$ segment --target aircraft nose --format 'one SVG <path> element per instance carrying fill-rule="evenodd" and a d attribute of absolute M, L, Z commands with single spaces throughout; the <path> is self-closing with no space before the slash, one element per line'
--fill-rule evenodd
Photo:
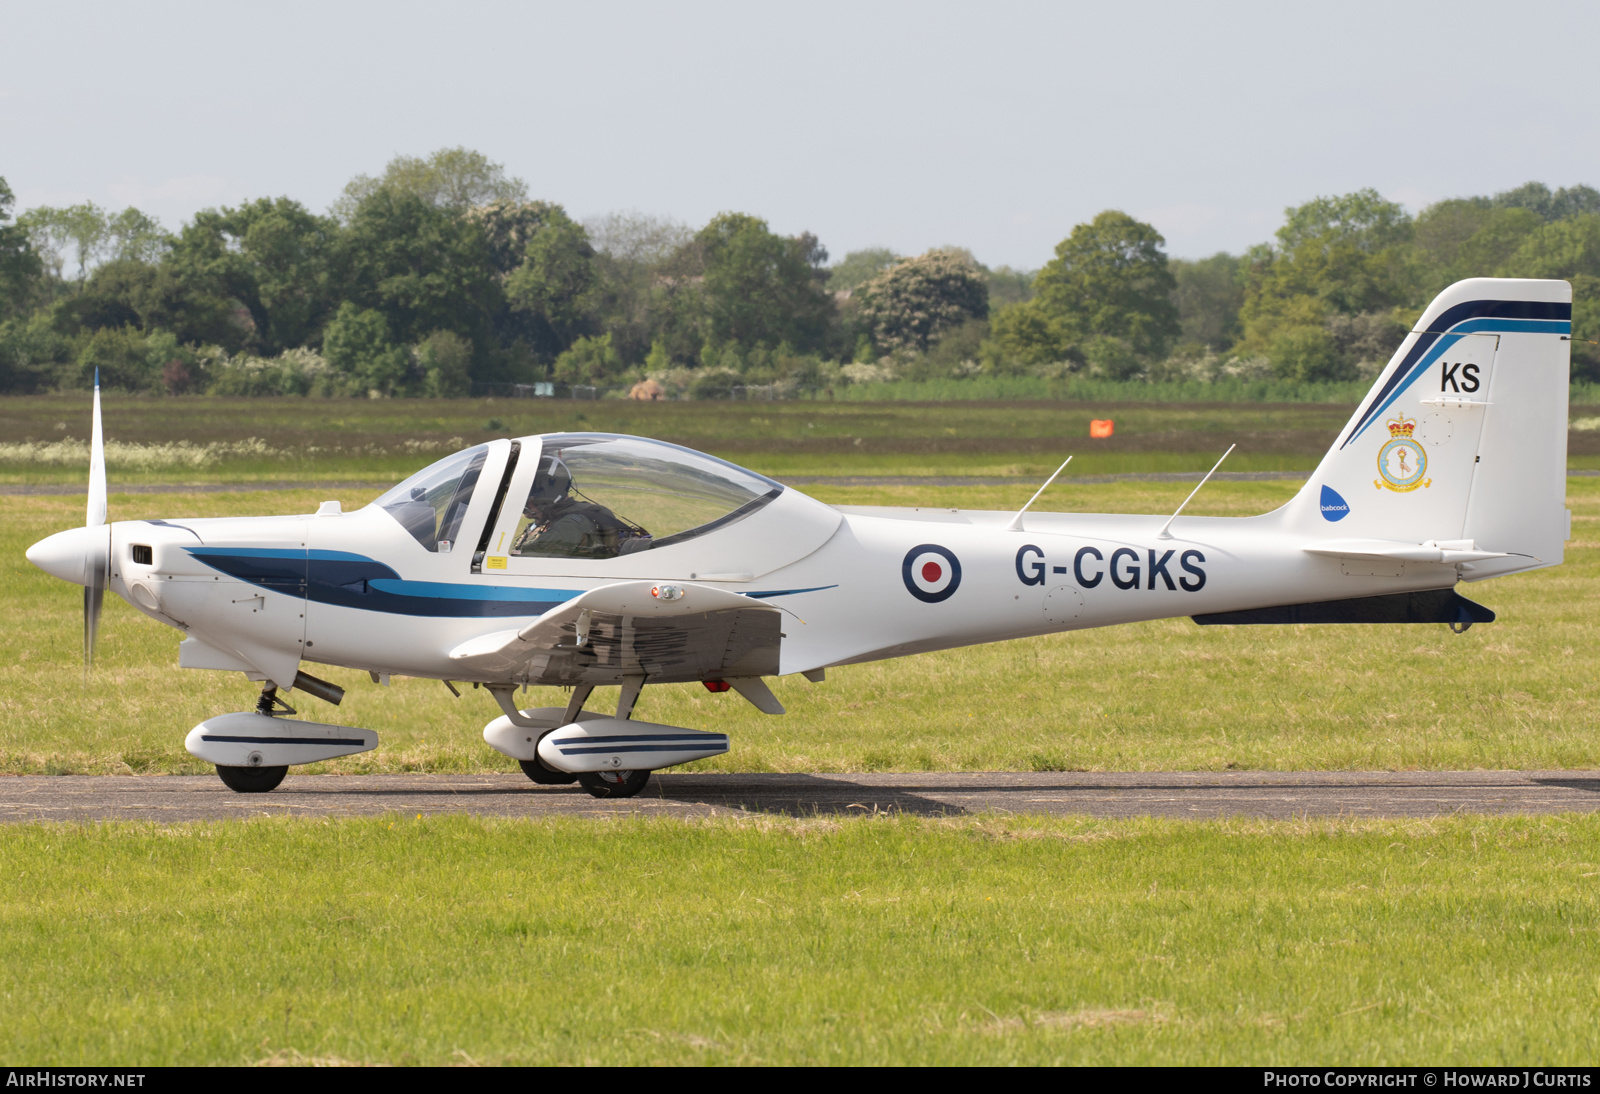
<path fill-rule="evenodd" d="M 28 561 L 42 570 L 62 580 L 81 585 L 89 583 L 87 573 L 91 559 L 97 547 L 103 554 L 106 528 L 77 527 L 53 534 L 29 547 L 25 554 Z"/>

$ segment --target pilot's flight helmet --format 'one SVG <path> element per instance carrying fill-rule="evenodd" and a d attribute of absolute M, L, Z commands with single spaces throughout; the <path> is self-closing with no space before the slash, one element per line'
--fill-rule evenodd
<path fill-rule="evenodd" d="M 562 460 L 555 454 L 542 455 L 529 498 L 529 504 L 542 504 L 547 505 L 557 501 L 568 493 L 572 484 L 571 473 Z"/>

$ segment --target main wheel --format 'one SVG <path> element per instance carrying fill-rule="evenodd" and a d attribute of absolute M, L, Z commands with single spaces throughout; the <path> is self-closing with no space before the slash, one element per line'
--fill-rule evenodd
<path fill-rule="evenodd" d="M 236 766 L 216 765 L 216 772 L 227 787 L 236 792 L 243 793 L 263 793 L 272 791 L 282 782 L 287 773 L 287 766 L 246 767 Z"/>
<path fill-rule="evenodd" d="M 576 778 L 586 791 L 596 798 L 622 798 L 631 797 L 643 790 L 650 778 L 650 772 L 646 770 L 636 771 L 605 771 L 579 774 Z"/>
<path fill-rule="evenodd" d="M 569 773 L 556 771 L 548 767 L 538 760 L 518 760 L 523 773 L 534 783 L 542 785 L 568 785 L 578 780 L 579 776 Z"/>

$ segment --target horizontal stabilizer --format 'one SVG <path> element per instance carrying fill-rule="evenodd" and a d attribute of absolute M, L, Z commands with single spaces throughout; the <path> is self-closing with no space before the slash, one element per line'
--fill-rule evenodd
<path fill-rule="evenodd" d="M 1399 623 L 1438 623 L 1465 624 L 1494 622 L 1495 612 L 1461 596 L 1452 589 L 1444 589 L 1337 600 L 1192 616 L 1193 621 L 1199 625 Z"/>
<path fill-rule="evenodd" d="M 1407 561 L 1450 564 L 1465 563 L 1508 557 L 1508 552 L 1481 551 L 1472 540 L 1431 540 L 1419 543 L 1373 539 L 1343 539 L 1317 542 L 1302 549 L 1307 553 L 1326 557 Z"/>

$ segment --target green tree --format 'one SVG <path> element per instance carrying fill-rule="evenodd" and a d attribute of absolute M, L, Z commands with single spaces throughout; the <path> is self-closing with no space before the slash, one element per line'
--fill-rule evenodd
<path fill-rule="evenodd" d="M 743 214 L 725 212 L 714 219 L 694 237 L 703 265 L 702 292 L 705 342 L 714 348 L 728 344 L 774 348 L 784 343 L 801 352 L 823 347 L 834 312 L 833 301 L 825 290 L 827 251 L 809 232 L 789 239 L 772 233 L 764 220 Z"/>
<path fill-rule="evenodd" d="M 360 205 L 381 189 L 412 195 L 432 207 L 461 211 L 495 202 L 525 203 L 528 189 L 522 179 L 507 175 L 503 164 L 494 163 L 482 154 L 462 147 L 441 149 L 425 157 L 399 155 L 390 161 L 380 177 L 358 175 L 348 183 L 332 210 L 342 221 L 352 219 Z"/>
<path fill-rule="evenodd" d="M 555 379 L 570 384 L 603 385 L 619 377 L 623 370 L 623 363 L 613 347 L 611 335 L 609 333 L 596 337 L 579 337 L 557 360 L 552 371 Z"/>
<path fill-rule="evenodd" d="M 470 390 L 471 344 L 452 331 L 438 331 L 428 336 L 417 348 L 417 361 L 427 393 L 433 397 L 453 398 L 466 396 Z"/>
<path fill-rule="evenodd" d="M 1410 306 L 1416 294 L 1411 242 L 1414 223 L 1404 210 L 1369 188 L 1351 194 L 1320 198 L 1286 211 L 1286 223 L 1277 233 L 1277 247 L 1258 246 L 1245 255 L 1246 287 L 1241 313 L 1244 347 L 1249 351 L 1313 364 L 1282 366 L 1301 378 L 1322 368 L 1306 329 L 1325 328 L 1333 315 L 1374 315 Z M 1357 362 L 1344 360 L 1335 369 L 1352 376 Z"/>
<path fill-rule="evenodd" d="M 1279 328 L 1274 334 L 1268 353 L 1274 370 L 1281 378 L 1304 381 L 1324 381 L 1345 380 L 1353 377 L 1354 369 L 1348 362 L 1340 359 L 1330 333 L 1323 326 L 1294 326 Z"/>
<path fill-rule="evenodd" d="M 1118 211 L 1107 209 L 1087 224 L 1080 224 L 1056 247 L 1056 257 L 1041 270 L 1035 281 L 1036 303 L 1041 312 L 1078 340 L 1102 335 L 1126 341 L 1138 354 L 1160 355 L 1179 333 L 1178 314 L 1171 298 L 1176 285 L 1162 247 L 1165 241 L 1155 228 Z"/>
<path fill-rule="evenodd" d="M 987 280 L 974 264 L 951 252 L 940 250 L 897 263 L 860 286 L 858 315 L 880 353 L 924 352 L 947 332 L 970 321 L 987 318 L 989 309 Z"/>
<path fill-rule="evenodd" d="M 113 215 L 91 202 L 62 208 L 38 207 L 25 212 L 18 222 L 28 231 L 34 247 L 43 258 L 53 277 L 61 280 L 69 251 L 76 263 L 76 280 L 81 288 L 97 263 L 113 260 L 153 262 L 168 248 L 170 239 L 157 220 L 131 207 Z"/>
<path fill-rule="evenodd" d="M 1026 302 L 1034 297 L 1034 284 L 1038 271 L 1015 269 L 1009 266 L 1001 266 L 987 272 L 990 307 L 994 308 L 1002 305 Z"/>
<path fill-rule="evenodd" d="M 42 309 L 29 316 L 17 316 L 0 322 L 0 393 L 31 393 L 50 386 L 64 369 L 71 366 L 72 350 L 70 339 L 59 332 L 48 313 Z"/>
<path fill-rule="evenodd" d="M 479 224 L 451 209 L 438 208 L 407 191 L 379 188 L 360 203 L 340 239 L 340 264 L 347 277 L 345 299 L 382 313 L 396 343 L 416 343 L 435 330 L 450 330 L 475 343 L 486 344 L 493 318 L 504 306 L 504 294 L 491 262 L 486 237 Z"/>
<path fill-rule="evenodd" d="M 146 309 L 146 323 L 171 327 L 187 340 L 218 343 L 235 352 L 245 349 L 271 356 L 291 347 L 320 343 L 322 329 L 347 289 L 342 277 L 338 226 L 332 219 L 314 214 L 289 198 L 263 199 L 230 208 L 202 211 L 177 237 L 163 267 L 172 279 L 173 287 L 157 286 L 152 290 L 163 298 Z"/>
<path fill-rule="evenodd" d="M 1065 364 L 1074 367 L 1082 364 L 1082 356 L 1078 349 L 1076 332 L 1059 319 L 1047 313 L 1036 299 L 1004 306 L 996 311 L 991 321 L 990 337 L 984 348 L 983 357 L 986 371 L 1011 374 L 1050 365 Z"/>
<path fill-rule="evenodd" d="M 704 258 L 693 242 L 694 231 L 682 223 L 637 213 L 618 213 L 585 221 L 584 226 L 595 249 L 595 309 L 600 325 L 613 336 L 615 349 L 625 361 L 636 362 L 648 356 L 659 363 L 664 355 L 668 363 L 659 368 L 686 365 L 698 357 L 701 347 L 701 283 Z"/>
<path fill-rule="evenodd" d="M 829 269 L 826 287 L 831 293 L 852 292 L 902 260 L 900 256 L 888 248 L 877 247 L 850 252 L 838 263 Z"/>
<path fill-rule="evenodd" d="M 323 354 L 328 364 L 351 390 L 388 396 L 408 393 L 412 378 L 407 352 L 394 342 L 385 316 L 377 310 L 360 308 L 346 301 L 325 328 L 323 342 Z"/>
<path fill-rule="evenodd" d="M 507 277 L 505 291 L 513 307 L 538 318 L 548 327 L 557 343 L 564 347 L 592 327 L 597 303 L 596 254 L 583 227 L 572 221 L 558 205 L 550 208 L 544 223 L 525 244 L 522 263 Z"/>
<path fill-rule="evenodd" d="M 1516 250 L 1505 259 L 1496 271 L 1499 276 L 1566 279 L 1578 275 L 1600 276 L 1600 214 L 1585 214 L 1541 226 L 1525 236 Z"/>
<path fill-rule="evenodd" d="M 1600 213 L 1600 191 L 1584 184 L 1552 192 L 1546 184 L 1539 182 L 1529 182 L 1520 187 L 1497 194 L 1486 203 L 1497 209 L 1525 209 L 1533 212 L 1546 221 L 1557 221 L 1580 215 Z"/>
<path fill-rule="evenodd" d="M 136 392 L 161 390 L 161 361 L 152 359 L 144 332 L 130 326 L 97 330 L 85 341 L 77 356 L 77 387 L 91 387 L 97 375 L 102 388 Z"/>
<path fill-rule="evenodd" d="M 1218 253 L 1208 258 L 1196 260 L 1175 259 L 1168 263 L 1176 284 L 1173 297 L 1183 341 L 1222 353 L 1238 340 L 1240 333 L 1239 315 L 1244 296 L 1243 269 L 1239 258 L 1225 253 Z"/>
<path fill-rule="evenodd" d="M 4 178 L 0 176 L 0 320 L 25 313 L 33 300 L 43 265 L 31 244 L 25 227 L 11 222 L 15 196 Z"/>
<path fill-rule="evenodd" d="M 87 278 L 91 268 L 101 256 L 108 238 L 107 214 L 92 202 L 60 208 L 41 206 L 26 211 L 17 220 L 28 233 L 34 248 L 42 258 L 46 268 L 55 280 L 65 280 L 65 268 L 69 255 L 75 259 L 77 267 L 75 280 L 81 285 Z"/>

